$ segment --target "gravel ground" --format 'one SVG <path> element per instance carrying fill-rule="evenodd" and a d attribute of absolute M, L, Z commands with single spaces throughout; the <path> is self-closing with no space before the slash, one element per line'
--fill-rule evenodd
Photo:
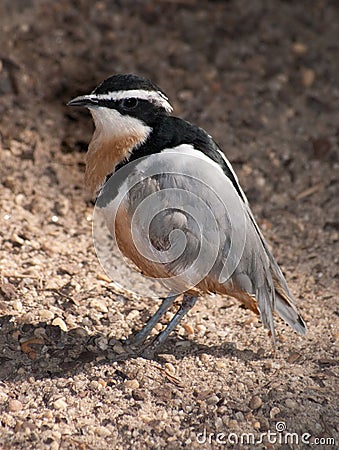
<path fill-rule="evenodd" d="M 264 1 L 256 0 L 211 1 L 185 0 L 138 1 L 2 0 L 0 7 L 0 160 L 0 449 L 40 449 L 249 448 L 311 448 L 334 448 L 338 442 L 338 377 L 336 341 L 338 337 L 338 253 L 339 231 L 338 213 L 339 67 L 339 10 L 337 0 Z M 91 119 L 85 111 L 67 109 L 65 103 L 76 95 L 88 92 L 104 78 L 116 72 L 132 72 L 151 78 L 168 93 L 177 115 L 203 126 L 221 145 L 236 170 L 258 220 L 284 272 L 310 330 L 302 338 L 277 319 L 278 348 L 274 355 L 271 343 L 258 318 L 230 298 L 203 297 L 170 338 L 162 353 L 152 361 L 126 354 L 119 340 L 140 328 L 160 304 L 152 298 L 119 291 L 115 283 L 123 283 L 124 273 L 110 283 L 96 259 L 91 236 L 93 207 L 83 197 L 84 154 L 92 133 Z M 158 331 L 173 315 L 169 311 Z M 243 433 L 254 436 L 251 444 Z"/>

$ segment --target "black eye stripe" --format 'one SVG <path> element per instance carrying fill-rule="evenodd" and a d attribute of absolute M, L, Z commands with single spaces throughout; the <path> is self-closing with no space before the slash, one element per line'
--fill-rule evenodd
<path fill-rule="evenodd" d="M 129 97 L 131 98 L 125 98 L 120 100 L 100 99 L 98 101 L 98 106 L 102 106 L 104 107 L 121 109 L 126 110 L 131 110 L 135 108 L 141 102 L 139 101 L 144 102 L 144 101 L 134 97 Z"/>
<path fill-rule="evenodd" d="M 138 104 L 138 99 L 133 97 L 129 98 L 126 98 L 119 101 L 120 106 L 123 108 L 127 109 L 131 109 L 135 108 Z"/>

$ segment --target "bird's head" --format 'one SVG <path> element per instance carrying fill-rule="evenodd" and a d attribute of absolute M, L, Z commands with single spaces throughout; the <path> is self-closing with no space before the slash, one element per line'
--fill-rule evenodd
<path fill-rule="evenodd" d="M 114 171 L 117 164 L 128 158 L 131 152 L 146 141 L 159 117 L 170 113 L 172 108 L 165 94 L 154 84 L 149 80 L 130 74 L 125 75 L 114 75 L 103 81 L 91 94 L 79 96 L 69 102 L 67 106 L 82 106 L 90 109 L 96 128 L 86 158 L 86 183 L 90 191 L 91 195 L 95 196 L 105 180 L 106 176 Z"/>

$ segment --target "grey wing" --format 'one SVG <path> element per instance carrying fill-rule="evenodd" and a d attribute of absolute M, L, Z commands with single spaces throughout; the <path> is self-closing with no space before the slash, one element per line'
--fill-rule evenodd
<path fill-rule="evenodd" d="M 240 198 L 231 182 L 217 164 L 212 163 L 203 155 L 196 156 L 198 152 L 188 145 L 181 146 L 180 153 L 172 150 L 146 158 L 136 168 L 129 181 L 129 204 L 130 214 L 137 217 L 140 240 L 147 234 L 149 238 L 146 244 L 151 254 L 166 266 L 174 278 L 180 276 L 187 287 L 196 286 L 205 276 L 221 283 L 232 282 L 239 289 L 256 298 L 263 325 L 269 329 L 274 337 L 273 311 L 276 310 L 296 331 L 301 332 L 305 329 L 302 321 L 294 306 L 284 278 L 278 266 L 270 252 L 247 204 Z"/>

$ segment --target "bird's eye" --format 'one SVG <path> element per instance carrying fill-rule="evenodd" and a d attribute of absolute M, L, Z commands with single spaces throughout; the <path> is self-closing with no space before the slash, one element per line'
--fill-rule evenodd
<path fill-rule="evenodd" d="M 127 99 L 122 99 L 120 103 L 122 107 L 129 110 L 135 108 L 138 104 L 138 99 L 134 98 L 125 98 Z"/>

